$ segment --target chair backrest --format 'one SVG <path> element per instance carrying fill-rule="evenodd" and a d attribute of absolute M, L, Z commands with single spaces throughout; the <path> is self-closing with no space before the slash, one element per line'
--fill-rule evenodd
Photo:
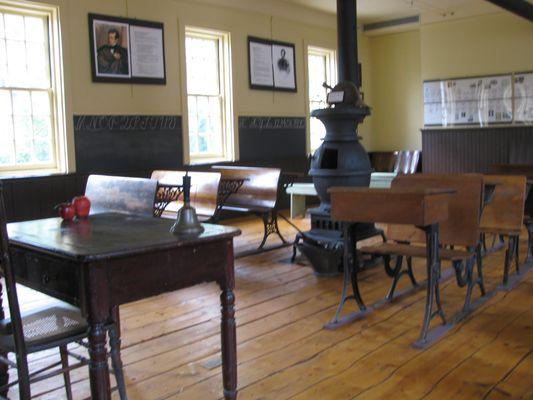
<path fill-rule="evenodd" d="M 375 172 L 393 172 L 395 167 L 398 155 L 398 151 L 393 152 L 372 152 L 370 155 L 371 165 Z"/>
<path fill-rule="evenodd" d="M 399 174 L 412 174 L 416 173 L 418 166 L 420 158 L 420 150 L 414 150 L 412 151 L 400 151 L 396 152 L 397 156 L 393 171 Z"/>
<path fill-rule="evenodd" d="M 493 174 L 504 175 L 523 175 L 527 177 L 527 179 L 533 179 L 533 164 L 494 164 L 489 167 L 489 172 Z"/>
<path fill-rule="evenodd" d="M 27 370 L 26 353 L 27 355 L 26 345 L 23 334 L 23 329 L 16 286 L 15 276 L 9 253 L 9 240 L 7 230 L 7 214 L 6 214 L 2 182 L 0 182 L 0 263 L 5 281 L 13 336 L 19 359 L 18 362 L 22 361 L 23 368 Z M 1 296 L 0 298 L 0 320 L 6 319 L 2 305 Z"/>
<path fill-rule="evenodd" d="M 443 189 L 454 189 L 455 193 L 450 200 L 447 220 L 439 225 L 440 242 L 447 245 L 474 246 L 478 244 L 480 216 L 483 188 L 483 175 L 479 174 L 411 174 L 409 175 L 398 175 L 392 182 L 392 188 Z M 390 238 L 396 240 L 424 241 L 423 235 L 417 235 L 403 227 L 391 226 L 388 232 Z M 406 237 L 406 231 L 410 233 Z"/>
<path fill-rule="evenodd" d="M 149 216 L 153 216 L 155 198 L 157 187 L 157 181 L 151 179 L 114 176 L 96 175 L 90 175 L 87 182 L 85 194 L 91 201 L 91 214 L 110 212 L 115 212 Z"/>
<path fill-rule="evenodd" d="M 485 228 L 495 228 L 507 230 L 521 230 L 524 213 L 524 207 L 526 188 L 526 177 L 513 175 L 485 175 L 485 183 L 496 184 L 492 201 L 485 206 L 483 210 L 480 227 Z"/>
<path fill-rule="evenodd" d="M 245 179 L 242 187 L 228 198 L 226 205 L 249 208 L 272 209 L 276 206 L 278 187 L 281 174 L 281 170 L 277 168 L 243 167 L 237 166 L 212 166 L 213 170 L 220 172 L 222 175 L 222 179 Z"/>
<path fill-rule="evenodd" d="M 189 171 L 188 173 L 191 178 L 191 186 L 190 197 L 191 205 L 195 208 L 197 215 L 209 217 L 213 216 L 217 208 L 217 200 L 218 192 L 221 176 L 220 172 L 203 172 Z M 160 184 L 179 185 L 183 184 L 183 176 L 187 173 L 185 171 L 157 170 L 152 172 L 151 178 L 158 181 Z M 181 195 L 179 201 L 172 202 L 165 208 L 165 212 L 176 213 L 183 204 L 183 199 Z"/>

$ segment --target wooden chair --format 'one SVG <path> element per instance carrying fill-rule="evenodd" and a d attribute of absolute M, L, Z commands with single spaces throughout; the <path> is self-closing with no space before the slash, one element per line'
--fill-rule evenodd
<path fill-rule="evenodd" d="M 217 203 L 218 193 L 221 177 L 220 172 L 200 172 L 190 171 L 188 173 L 191 178 L 191 206 L 195 208 L 198 217 L 200 221 L 211 221 L 217 210 Z M 186 171 L 157 170 L 152 172 L 151 179 L 158 181 L 160 184 L 171 185 L 181 185 Z M 163 212 L 162 216 L 168 218 L 176 218 L 177 211 L 184 205 L 181 198 L 168 204 Z"/>
<path fill-rule="evenodd" d="M 397 159 L 398 155 L 397 151 L 393 152 L 392 151 L 388 152 L 373 152 L 369 154 L 372 167 L 376 172 L 393 172 Z"/>
<path fill-rule="evenodd" d="M 245 213 L 251 213 L 257 215 L 262 219 L 264 226 L 264 235 L 258 249 L 262 249 L 269 235 L 274 233 L 278 235 L 282 242 L 286 243 L 278 228 L 277 217 L 277 205 L 280 182 L 281 170 L 277 168 L 243 167 L 239 166 L 212 166 L 213 170 L 222 173 L 222 179 L 245 179 L 242 187 L 235 193 L 229 196 L 226 202 L 222 207 L 222 210 Z"/>
<path fill-rule="evenodd" d="M 508 282 L 509 268 L 513 261 L 515 262 L 517 274 L 519 271 L 519 237 L 524 217 L 524 208 L 526 185 L 526 176 L 499 175 L 485 175 L 485 183 L 496 184 L 494 195 L 492 201 L 484 207 L 481 220 L 480 231 L 484 242 L 484 235 L 491 234 L 508 237 L 508 247 L 506 251 L 504 267 L 503 280 L 505 286 Z"/>
<path fill-rule="evenodd" d="M 464 314 L 469 313 L 472 291 L 475 285 L 479 285 L 481 294 L 485 294 L 482 271 L 482 264 L 479 240 L 479 229 L 481 205 L 483 188 L 483 176 L 479 174 L 446 175 L 430 174 L 414 174 L 410 175 L 399 175 L 393 180 L 391 188 L 440 189 L 452 189 L 456 192 L 452 197 L 449 204 L 449 218 L 439 225 L 440 244 L 445 247 L 440 252 L 440 259 L 451 261 L 456 274 L 457 284 L 461 287 L 467 287 L 463 309 Z M 416 284 L 409 257 L 426 257 L 426 248 L 422 245 L 415 245 L 425 243 L 425 238 L 423 232 L 413 227 L 402 225 L 390 225 L 387 234 L 388 242 L 381 244 L 360 248 L 361 253 L 383 255 L 386 273 L 394 280 L 387 296 L 388 301 L 393 299 L 396 286 L 401 276 L 407 274 L 414 285 Z M 394 268 L 389 265 L 392 254 L 397 257 L 396 264 Z M 407 269 L 402 269 L 403 257 L 407 257 Z M 474 280 L 474 265 L 477 265 L 477 278 Z M 457 245 L 464 249 L 456 249 Z"/>
<path fill-rule="evenodd" d="M 395 152 L 396 156 L 396 159 L 393 171 L 398 174 L 413 174 L 417 172 L 421 152 L 418 150 L 414 150 L 412 151 L 399 151 Z"/>
<path fill-rule="evenodd" d="M 533 179 L 533 164 L 492 164 L 489 169 L 491 173 L 502 175 L 523 175 L 527 177 L 528 185 L 532 185 L 530 183 Z M 533 258 L 533 189 L 530 189 L 529 194 L 525 200 L 524 225 L 526 226 L 528 233 L 528 252 Z"/>
<path fill-rule="evenodd" d="M 6 216 L 2 184 L 0 181 L 0 261 L 7 291 L 7 297 L 10 313 L 10 318 L 6 318 L 3 310 L 1 293 L 2 289 L 0 284 L 0 360 L 4 365 L 4 378 L 8 378 L 7 373 L 7 366 L 17 368 L 18 380 L 8 384 L 7 379 L 1 383 L 0 393 L 5 396 L 9 387 L 18 383 L 20 399 L 31 399 L 31 392 L 30 383 L 60 374 L 63 374 L 67 399 L 72 399 L 72 394 L 69 370 L 86 365 L 88 360 L 77 356 L 81 360 L 77 364 L 69 366 L 67 344 L 75 342 L 79 342 L 88 336 L 88 326 L 86 320 L 81 314 L 80 310 L 68 304 L 59 301 L 50 307 L 21 314 L 17 291 L 15 273 L 9 252 L 9 242 L 6 224 Z M 59 347 L 60 361 L 45 368 L 30 374 L 27 357 L 32 353 Z M 113 366 L 122 400 L 126 399 L 125 388 L 119 351 L 116 347 L 116 341 L 111 341 L 111 353 Z M 17 362 L 10 361 L 7 357 L 7 353 L 15 353 Z M 56 370 L 44 374 L 52 368 Z M 61 364 L 61 369 L 54 368 Z M 111 325 L 108 329 L 114 329 Z"/>
<path fill-rule="evenodd" d="M 148 216 L 153 216 L 155 198 L 157 187 L 157 181 L 152 179 L 99 175 L 90 175 L 87 182 L 85 194 L 91 201 L 91 214 L 107 212 L 114 212 L 125 213 Z"/>

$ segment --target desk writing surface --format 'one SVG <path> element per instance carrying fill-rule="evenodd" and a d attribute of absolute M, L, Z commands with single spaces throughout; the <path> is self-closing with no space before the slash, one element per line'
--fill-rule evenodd
<path fill-rule="evenodd" d="M 447 189 L 433 189 L 399 188 L 386 189 L 349 187 L 333 187 L 328 190 L 331 196 L 332 212 L 333 219 L 341 221 L 368 222 L 377 222 L 399 224 L 406 224 L 424 226 L 443 221 L 448 218 L 448 204 L 452 195 L 456 191 Z"/>
<path fill-rule="evenodd" d="M 63 221 L 59 218 L 52 218 L 7 224 L 11 244 L 29 248 L 33 248 L 78 261 L 92 261 L 159 250 L 174 248 L 233 237 L 240 234 L 240 230 L 236 228 L 210 224 L 204 224 L 205 230 L 202 234 L 196 237 L 178 237 L 169 232 L 174 220 L 115 213 L 104 213 L 91 216 L 87 219 L 76 221 Z"/>

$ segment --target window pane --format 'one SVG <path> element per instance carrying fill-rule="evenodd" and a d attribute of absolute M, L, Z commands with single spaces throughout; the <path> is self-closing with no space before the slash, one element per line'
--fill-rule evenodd
<path fill-rule="evenodd" d="M 44 91 L 33 91 L 31 95 L 32 105 L 32 111 L 33 115 L 41 115 L 50 116 L 50 101 L 49 94 Z"/>
<path fill-rule="evenodd" d="M 186 37 L 186 59 L 187 87 L 188 93 L 193 94 L 215 95 L 219 94 L 219 71 L 218 48 L 218 39 L 207 39 L 195 37 Z"/>
<path fill-rule="evenodd" d="M 30 93 L 26 91 L 12 91 L 13 111 L 13 115 L 31 115 L 31 106 Z"/>
<path fill-rule="evenodd" d="M 40 43 L 45 43 L 46 41 L 45 20 L 42 18 L 34 17 L 30 17 L 26 16 L 25 19 L 25 37 L 27 41 L 35 42 Z"/>
<path fill-rule="evenodd" d="M 11 86 L 22 87 L 27 87 L 26 82 L 26 48 L 24 42 L 20 41 L 7 40 L 7 50 L 8 72 L 7 84 Z"/>
<path fill-rule="evenodd" d="M 325 81 L 326 83 L 327 77 L 326 64 L 327 60 L 325 56 L 309 55 L 309 91 L 310 99 L 316 101 L 325 100 L 326 94 L 326 89 L 322 86 Z"/>
<path fill-rule="evenodd" d="M 34 141 L 34 147 L 35 161 L 43 163 L 43 162 L 47 163 L 52 161 L 52 147 L 51 122 L 49 117 L 42 116 L 44 117 L 34 117 L 32 123 L 33 121 Z"/>
<path fill-rule="evenodd" d="M 4 38 L 5 36 L 4 19 L 4 14 L 2 13 L 0 13 L 0 38 Z"/>
<path fill-rule="evenodd" d="M 33 162 L 32 152 L 33 154 L 33 143 L 32 120 L 30 116 L 14 116 L 14 124 L 16 151 L 16 164 L 25 164 Z"/>
<path fill-rule="evenodd" d="M 13 129 L 13 121 L 11 116 L 5 115 L 0 114 L 0 166 L 14 163 L 14 152 Z"/>
<path fill-rule="evenodd" d="M 24 17 L 19 15 L 11 14 L 4 14 L 5 28 L 5 33 L 7 38 L 20 41 L 23 41 L 25 36 L 24 21 Z"/>
<path fill-rule="evenodd" d="M 46 88 L 50 87 L 50 78 L 45 45 L 41 43 L 34 43 L 28 42 L 26 46 L 27 58 L 27 68 L 26 83 L 24 87 Z"/>
<path fill-rule="evenodd" d="M 309 79 L 309 107 L 310 111 L 327 107 L 326 98 L 327 100 L 327 90 L 323 87 L 323 83 L 328 81 L 330 62 L 330 52 L 325 51 L 324 53 L 310 53 L 308 57 Z M 311 151 L 315 151 L 321 144 L 321 140 L 325 135 L 325 127 L 317 118 L 310 118 L 310 143 Z"/>
<path fill-rule="evenodd" d="M 12 114 L 11 101 L 11 95 L 9 91 L 7 90 L 0 90 L 0 115 L 10 115 Z"/>
<path fill-rule="evenodd" d="M 1 39 L 0 40 L 0 87 L 6 85 L 7 83 L 7 61 L 6 48 L 6 44 L 5 40 Z"/>

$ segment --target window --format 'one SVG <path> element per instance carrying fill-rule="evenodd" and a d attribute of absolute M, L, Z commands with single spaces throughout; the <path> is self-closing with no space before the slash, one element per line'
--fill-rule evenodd
<path fill-rule="evenodd" d="M 60 150 L 63 146 L 63 135 L 58 134 L 64 125 L 60 117 L 63 113 L 60 105 L 61 91 L 57 90 L 58 86 L 58 55 L 57 28 L 52 22 L 57 21 L 54 9 L 13 7 L 0 5 L 0 173 L 13 173 L 39 170 L 58 171 L 64 170 L 64 160 Z"/>
<path fill-rule="evenodd" d="M 203 162 L 219 160 L 231 160 L 233 156 L 233 123 L 231 97 L 231 73 L 229 59 L 229 35 L 225 33 L 209 31 L 191 28 L 186 28 L 185 43 L 186 63 L 189 146 L 190 162 Z"/>
<path fill-rule="evenodd" d="M 324 108 L 328 105 L 326 104 L 327 90 L 323 86 L 324 81 L 331 86 L 336 79 L 335 51 L 331 50 L 314 47 L 308 47 L 308 54 L 309 106 L 309 112 L 317 109 Z M 325 127 L 317 118 L 310 118 L 309 128 L 310 138 L 310 149 L 312 154 L 320 145 L 321 140 L 325 135 Z"/>

